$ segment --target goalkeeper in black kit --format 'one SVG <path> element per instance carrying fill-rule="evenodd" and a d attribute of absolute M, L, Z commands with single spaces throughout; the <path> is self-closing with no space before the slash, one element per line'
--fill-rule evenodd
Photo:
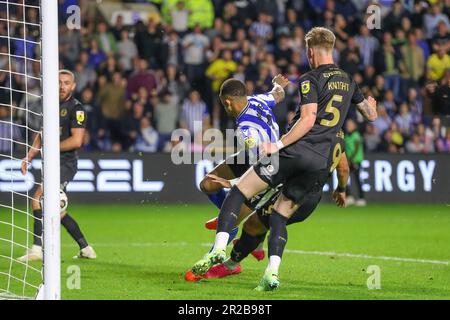
<path fill-rule="evenodd" d="M 72 96 L 76 87 L 75 76 L 71 71 L 65 70 L 59 71 L 60 129 L 60 185 L 61 193 L 64 193 L 68 184 L 74 177 L 77 171 L 77 150 L 82 146 L 86 127 L 86 113 L 81 103 Z M 35 192 L 32 200 L 32 204 L 34 220 L 34 230 L 33 245 L 24 256 L 17 259 L 22 262 L 42 260 L 43 256 L 42 246 L 43 216 L 40 200 L 43 192 L 41 184 Z M 78 224 L 67 212 L 65 206 L 61 211 L 61 223 L 66 229 L 79 246 L 80 250 L 76 258 L 81 258 L 94 259 L 97 257 L 93 248 L 89 245 Z M 42 145 L 41 135 L 37 135 L 32 147 L 30 149 L 26 158 L 22 160 L 21 172 L 25 175 L 29 164 L 38 153 Z"/>

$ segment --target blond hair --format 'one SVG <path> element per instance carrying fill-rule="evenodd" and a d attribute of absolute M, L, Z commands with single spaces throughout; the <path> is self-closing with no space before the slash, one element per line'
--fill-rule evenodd
<path fill-rule="evenodd" d="M 328 52 L 332 51 L 334 47 L 336 38 L 333 32 L 327 28 L 321 27 L 315 27 L 306 34 L 305 39 L 307 47 L 310 48 L 316 47 L 317 48 L 322 49 Z"/>
<path fill-rule="evenodd" d="M 69 70 L 65 69 L 61 69 L 60 71 L 59 69 L 59 75 L 68 75 L 72 77 L 73 81 L 75 81 L 75 76 L 73 72 Z"/>

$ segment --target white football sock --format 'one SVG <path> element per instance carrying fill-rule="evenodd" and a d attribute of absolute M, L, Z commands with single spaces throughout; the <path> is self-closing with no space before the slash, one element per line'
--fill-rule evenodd
<path fill-rule="evenodd" d="M 214 250 L 221 249 L 226 249 L 228 243 L 229 235 L 230 237 L 229 233 L 225 232 L 220 232 L 216 234 L 216 236 L 214 246 Z"/>
<path fill-rule="evenodd" d="M 267 269 L 266 267 L 266 272 L 268 272 L 279 275 L 278 274 L 278 272 L 281 261 L 281 259 L 279 256 L 273 255 L 269 257 L 269 263 Z"/>

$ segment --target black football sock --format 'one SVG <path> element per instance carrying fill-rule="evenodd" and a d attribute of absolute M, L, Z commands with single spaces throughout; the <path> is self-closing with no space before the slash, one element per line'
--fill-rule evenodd
<path fill-rule="evenodd" d="M 88 246 L 88 244 L 82 233 L 78 224 L 69 214 L 66 214 L 61 220 L 62 225 L 63 225 L 71 236 L 77 243 L 79 245 L 80 249 L 83 249 Z"/>
<path fill-rule="evenodd" d="M 268 243 L 268 251 L 269 257 L 275 255 L 281 258 L 288 238 L 287 230 L 286 225 L 288 220 L 289 219 L 279 214 L 276 210 L 273 210 L 269 220 L 270 228 L 270 233 Z"/>
<path fill-rule="evenodd" d="M 237 263 L 241 262 L 244 259 L 259 246 L 259 244 L 263 242 L 267 233 L 257 236 L 252 236 L 247 233 L 243 230 L 241 235 L 237 242 L 234 246 L 231 252 L 230 256 L 233 261 Z"/>
<path fill-rule="evenodd" d="M 43 232 L 42 234 L 43 227 L 43 223 L 42 218 L 43 218 L 41 209 L 36 209 L 38 210 L 33 210 L 34 221 L 33 240 L 33 244 L 38 246 L 42 246 L 42 238 Z"/>
<path fill-rule="evenodd" d="M 230 233 L 235 226 L 237 220 L 239 215 L 241 206 L 245 202 L 246 198 L 242 193 L 237 187 L 238 186 L 233 186 L 225 199 L 219 214 L 218 218 L 218 222 L 217 233 L 222 232 Z"/>

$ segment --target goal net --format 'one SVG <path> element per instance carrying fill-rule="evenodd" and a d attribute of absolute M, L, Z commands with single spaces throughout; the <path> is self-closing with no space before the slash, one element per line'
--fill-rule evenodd
<path fill-rule="evenodd" d="M 36 298 L 59 299 L 59 170 L 49 182 L 44 173 L 50 161 L 55 169 L 59 169 L 59 147 L 52 152 L 46 151 L 59 143 L 59 121 L 57 79 L 58 59 L 57 50 L 57 0 L 0 0 L 0 299 L 31 299 Z M 33 236 L 43 238 L 44 261 L 23 261 L 19 259 L 33 244 Z M 43 202 L 44 234 L 35 235 L 33 231 L 34 219 L 31 203 L 34 200 Z M 44 146 L 38 150 L 40 155 L 27 166 L 25 174 L 21 173 L 21 163 L 33 146 L 33 140 L 40 135 Z M 33 195 L 37 187 L 44 187 L 44 199 L 33 199 Z M 56 53 L 51 54 L 55 47 L 54 41 L 46 40 L 51 32 L 56 33 Z M 56 30 L 46 30 L 50 22 L 52 14 Z M 50 84 L 53 89 L 53 93 L 46 89 Z M 49 138 L 49 132 L 45 131 L 52 131 L 54 137 Z M 48 277 L 48 271 L 52 272 L 54 277 Z M 53 124 L 48 119 L 53 118 Z"/>

